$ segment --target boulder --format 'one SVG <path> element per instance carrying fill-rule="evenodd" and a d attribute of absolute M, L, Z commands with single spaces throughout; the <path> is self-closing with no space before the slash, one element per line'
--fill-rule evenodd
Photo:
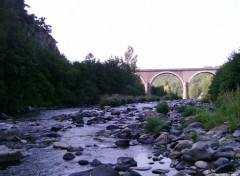
<path fill-rule="evenodd" d="M 67 149 L 68 152 L 75 152 L 82 151 L 85 149 L 83 147 L 79 146 L 73 146 L 69 145 Z"/>
<path fill-rule="evenodd" d="M 230 161 L 228 161 L 230 160 L 224 157 L 221 157 L 219 158 L 215 161 L 211 163 L 216 167 L 223 166 L 221 165 L 229 164 Z"/>
<path fill-rule="evenodd" d="M 0 145 L 0 163 L 6 163 L 18 161 L 23 157 L 23 155 L 21 151 L 16 149 L 13 150 L 4 145 Z"/>
<path fill-rule="evenodd" d="M 235 156 L 235 152 L 233 148 L 231 147 L 225 147 L 225 148 L 218 150 L 215 152 L 214 157 L 215 158 L 226 157 L 224 158 L 233 159 Z"/>
<path fill-rule="evenodd" d="M 198 168 L 201 169 L 205 169 L 205 170 L 210 168 L 210 167 L 209 163 L 208 163 L 204 161 L 197 161 L 197 163 L 196 161 L 194 165 Z"/>
<path fill-rule="evenodd" d="M 119 157 L 117 160 L 117 164 L 120 165 L 128 167 L 136 167 L 137 166 L 137 162 L 131 157 Z"/>
<path fill-rule="evenodd" d="M 98 161 L 100 160 L 95 159 L 89 164 L 93 167 L 96 167 L 102 165 L 102 162 Z"/>
<path fill-rule="evenodd" d="M 117 172 L 109 166 L 105 165 L 101 165 L 93 169 L 81 172 L 70 174 L 70 176 L 120 176 L 118 172 Z"/>
<path fill-rule="evenodd" d="M 64 154 L 63 159 L 66 160 L 73 160 L 75 157 L 75 155 L 71 153 L 68 152 Z"/>
<path fill-rule="evenodd" d="M 61 130 L 64 126 L 60 124 L 54 124 L 56 125 L 52 126 L 51 131 L 57 132 L 57 131 Z"/>
<path fill-rule="evenodd" d="M 88 165 L 89 163 L 89 161 L 85 160 L 79 160 L 78 163 L 80 165 Z"/>
<path fill-rule="evenodd" d="M 191 149 L 186 149 L 183 153 L 182 157 L 184 160 L 191 161 L 197 161 L 201 160 L 205 161 L 209 161 L 213 160 L 213 156 L 215 152 L 214 151 L 210 146 L 208 142 L 205 142 L 201 141 L 194 144 L 193 145 Z"/>
<path fill-rule="evenodd" d="M 127 139 L 123 139 L 123 140 L 116 141 L 115 144 L 116 145 L 119 147 L 128 147 L 130 142 L 131 141 Z"/>
<path fill-rule="evenodd" d="M 193 144 L 193 142 L 189 140 L 181 140 L 179 141 L 178 142 L 178 143 L 174 148 L 175 151 L 180 151 L 187 148 L 191 148 Z"/>
<path fill-rule="evenodd" d="M 188 128 L 203 128 L 203 127 L 202 123 L 198 122 L 194 122 L 190 124 L 189 123 Z"/>
<path fill-rule="evenodd" d="M 66 150 L 67 149 L 68 149 L 70 145 L 62 142 L 54 142 L 53 144 L 53 148 Z"/>
<path fill-rule="evenodd" d="M 111 113 L 111 115 L 120 115 L 120 110 L 113 109 Z"/>

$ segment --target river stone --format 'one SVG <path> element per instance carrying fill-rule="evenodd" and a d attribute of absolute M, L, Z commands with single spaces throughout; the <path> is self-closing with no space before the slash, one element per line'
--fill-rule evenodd
<path fill-rule="evenodd" d="M 117 164 L 120 165 L 122 165 L 128 167 L 136 167 L 137 166 L 137 162 L 131 157 L 119 157 L 117 160 Z"/>
<path fill-rule="evenodd" d="M 214 158 L 218 158 L 223 157 L 230 159 L 233 159 L 235 156 L 235 152 L 233 148 L 231 147 L 227 147 L 222 149 L 221 149 L 217 151 L 214 155 Z"/>
<path fill-rule="evenodd" d="M 215 161 L 211 163 L 216 167 L 223 166 L 221 165 L 229 164 L 230 161 L 228 161 L 230 160 L 224 157 L 221 157 L 219 158 Z"/>
<path fill-rule="evenodd" d="M 165 174 L 169 172 L 171 170 L 167 169 L 156 169 L 152 170 L 152 173 L 155 174 Z"/>
<path fill-rule="evenodd" d="M 181 140 L 179 141 L 178 142 L 178 143 L 174 148 L 175 151 L 180 151 L 187 148 L 191 148 L 193 144 L 193 142 L 189 140 Z"/>
<path fill-rule="evenodd" d="M 132 169 L 140 171 L 147 171 L 151 169 L 153 167 L 149 166 L 144 166 L 146 167 L 143 166 L 141 167 L 131 167 Z"/>
<path fill-rule="evenodd" d="M 201 169 L 206 169 L 204 170 L 209 169 L 209 164 L 207 162 L 203 161 L 197 161 L 197 163 L 196 161 L 194 165 L 198 168 Z"/>
<path fill-rule="evenodd" d="M 219 167 L 215 169 L 215 173 L 225 173 L 230 171 L 234 168 L 233 164 L 229 163 L 230 164 L 227 164 L 220 166 Z"/>
<path fill-rule="evenodd" d="M 106 165 L 101 165 L 93 169 L 89 170 L 76 173 L 70 174 L 70 176 L 120 176 L 118 172 L 117 172 L 113 169 L 110 167 Z"/>
<path fill-rule="evenodd" d="M 179 151 L 172 151 L 169 156 L 170 159 L 176 159 L 181 157 L 182 155 L 183 154 Z"/>
<path fill-rule="evenodd" d="M 190 124 L 189 123 L 188 128 L 202 128 L 203 127 L 202 123 L 198 122 L 194 122 Z"/>
<path fill-rule="evenodd" d="M 75 157 L 75 155 L 71 153 L 68 152 L 64 154 L 63 159 L 66 160 L 73 160 Z"/>
<path fill-rule="evenodd" d="M 53 148 L 62 149 L 67 150 L 65 149 L 69 148 L 69 145 L 65 143 L 59 142 L 54 142 L 53 144 Z"/>
<path fill-rule="evenodd" d="M 89 163 L 89 161 L 85 160 L 79 160 L 78 163 L 80 165 L 88 165 Z"/>
<path fill-rule="evenodd" d="M 128 147 L 130 142 L 131 141 L 127 139 L 123 139 L 123 140 L 116 141 L 115 144 L 116 145 L 119 147 Z"/>
<path fill-rule="evenodd" d="M 68 152 L 73 152 L 82 151 L 85 149 L 83 147 L 79 146 L 73 146 L 69 145 L 67 149 Z"/>
<path fill-rule="evenodd" d="M 15 149 L 13 150 L 4 145 L 0 145 L 0 163 L 6 163 L 10 162 L 19 161 L 23 156 L 22 152 L 19 150 Z"/>
<path fill-rule="evenodd" d="M 198 142 L 194 144 L 193 145 L 191 149 L 186 149 L 183 153 L 182 157 L 184 160 L 191 161 L 197 161 L 201 160 L 206 161 L 211 161 L 213 159 L 214 151 L 209 145 L 207 142 L 199 141 L 201 142 Z"/>
<path fill-rule="evenodd" d="M 119 125 L 109 125 L 105 128 L 108 130 L 110 130 L 121 129 Z"/>
<path fill-rule="evenodd" d="M 183 170 L 190 165 L 186 162 L 184 161 L 182 161 L 174 168 L 177 170 Z"/>
<path fill-rule="evenodd" d="M 113 109 L 111 113 L 111 115 L 120 115 L 120 110 Z"/>
<path fill-rule="evenodd" d="M 51 128 L 51 132 L 52 131 L 56 132 L 62 129 L 63 127 L 64 129 L 64 126 L 60 124 L 56 124 Z"/>
<path fill-rule="evenodd" d="M 236 138 L 240 137 L 240 130 L 235 130 L 233 134 L 233 137 L 237 137 Z"/>
<path fill-rule="evenodd" d="M 50 138 L 56 138 L 61 136 L 59 133 L 55 132 L 49 132 L 43 136 L 46 136 Z"/>
<path fill-rule="evenodd" d="M 101 163 L 98 159 L 94 159 L 90 164 L 92 167 L 96 167 L 102 165 L 102 161 Z"/>

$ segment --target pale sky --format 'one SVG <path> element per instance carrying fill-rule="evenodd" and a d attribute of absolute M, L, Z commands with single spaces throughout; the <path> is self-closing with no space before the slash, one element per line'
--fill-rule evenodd
<path fill-rule="evenodd" d="M 106 60 L 111 56 L 123 57 L 129 44 L 134 48 L 134 53 L 139 55 L 137 65 L 140 68 L 183 68 L 211 66 L 218 66 L 226 62 L 228 57 L 233 50 L 238 51 L 240 47 L 240 0 L 25 0 L 25 3 L 31 6 L 28 11 L 39 17 L 47 17 L 46 23 L 52 26 L 52 36 L 57 40 L 60 51 L 71 61 L 80 61 L 84 60 L 86 55 L 91 52 L 96 58 L 102 61 Z"/>

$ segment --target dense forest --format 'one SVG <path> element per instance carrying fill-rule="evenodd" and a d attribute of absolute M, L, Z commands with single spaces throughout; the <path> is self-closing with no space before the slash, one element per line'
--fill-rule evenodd
<path fill-rule="evenodd" d="M 104 62 L 97 61 L 92 54 L 83 61 L 70 63 L 65 56 L 60 53 L 56 45 L 56 41 L 51 35 L 51 26 L 46 24 L 43 17 L 39 18 L 32 14 L 28 14 L 26 9 L 28 7 L 23 0 L 1 0 L 0 3 L 0 101 L 0 112 L 9 113 L 24 111 L 27 106 L 37 107 L 68 106 L 92 105 L 98 103 L 101 95 L 107 94 L 144 95 L 144 87 L 141 83 L 140 79 L 134 74 L 134 67 L 121 59 L 117 57 L 113 57 Z"/>

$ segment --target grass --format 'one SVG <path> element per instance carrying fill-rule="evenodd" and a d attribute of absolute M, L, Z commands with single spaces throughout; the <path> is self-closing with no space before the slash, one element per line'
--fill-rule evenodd
<path fill-rule="evenodd" d="M 177 112 L 183 114 L 181 115 L 185 117 L 195 115 L 197 114 L 197 109 L 195 107 L 191 106 L 183 106 L 179 107 L 177 111 L 179 111 Z"/>
<path fill-rule="evenodd" d="M 148 118 L 147 122 L 144 127 L 144 131 L 145 133 L 149 133 L 153 132 L 157 133 L 161 132 L 161 130 L 165 124 L 165 121 L 162 119 L 160 119 L 155 117 L 152 117 Z"/>
<path fill-rule="evenodd" d="M 224 123 L 228 124 L 228 129 L 233 130 L 238 129 L 240 125 L 240 88 L 239 88 L 234 92 L 229 92 L 224 94 L 218 98 L 217 103 L 217 108 L 216 112 L 211 114 L 205 110 L 200 111 L 197 116 L 196 120 L 202 123 L 205 127 L 210 129 L 223 124 Z"/>
<path fill-rule="evenodd" d="M 156 109 L 158 113 L 162 113 L 167 114 L 169 112 L 169 108 L 167 103 L 165 102 L 161 102 L 163 103 L 159 103 L 156 108 Z"/>

